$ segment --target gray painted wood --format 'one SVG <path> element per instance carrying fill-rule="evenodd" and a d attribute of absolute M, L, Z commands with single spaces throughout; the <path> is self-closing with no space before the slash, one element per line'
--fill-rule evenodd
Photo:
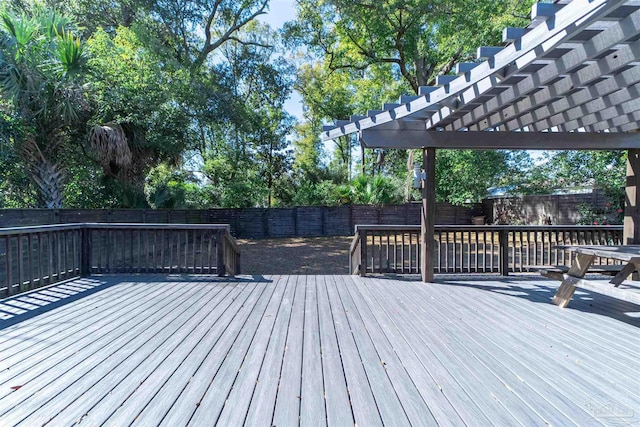
<path fill-rule="evenodd" d="M 250 357 L 252 349 L 259 355 L 264 353 L 264 348 L 269 337 L 269 332 L 282 297 L 283 289 L 276 286 L 278 280 L 274 279 L 270 285 L 273 291 L 268 293 L 268 297 L 260 299 L 247 321 L 243 326 L 233 345 L 225 357 L 220 369 L 213 379 L 212 386 L 208 388 L 189 423 L 194 426 L 199 426 L 207 424 L 213 421 L 217 423 L 226 400 L 233 391 L 233 386 L 245 361 L 249 356 L 249 363 L 255 362 Z M 231 404 L 236 403 L 232 400 Z"/>
<path fill-rule="evenodd" d="M 450 347 L 449 339 L 454 340 L 456 336 L 448 337 L 440 337 L 435 323 L 421 311 L 422 302 L 416 302 L 415 297 L 409 298 L 406 293 L 391 292 L 387 303 L 396 310 L 396 318 L 402 322 L 402 329 L 415 348 L 426 349 L 433 354 L 433 360 L 428 366 L 443 366 L 446 373 L 436 373 L 443 392 L 460 410 L 471 412 L 470 417 L 465 420 L 468 424 L 478 423 L 484 425 L 494 424 L 507 425 L 520 424 L 496 396 L 492 392 L 495 388 L 495 380 L 484 371 L 476 371 L 471 364 L 467 364 L 468 360 L 462 360 L 455 350 Z M 497 386 L 504 388 L 501 383 Z"/>
<path fill-rule="evenodd" d="M 219 370 L 226 356 L 241 332 L 252 312 L 259 304 L 264 295 L 270 296 L 273 289 L 273 283 L 267 278 L 267 283 L 261 282 L 255 283 L 255 290 L 241 307 L 237 314 L 229 323 L 220 339 L 199 366 L 172 406 L 170 411 L 160 423 L 165 426 L 187 425 L 202 401 L 204 395 L 212 385 L 213 378 Z"/>
<path fill-rule="evenodd" d="M 296 290 L 286 342 L 277 394 L 271 423 L 275 426 L 297 425 L 299 422 L 301 391 L 302 361 L 302 354 L 304 323 L 305 315 L 304 310 L 306 298 L 306 287 L 300 283 L 301 279 L 299 275 L 296 279 Z"/>
<path fill-rule="evenodd" d="M 296 299 L 301 297 L 301 289 L 297 283 L 297 276 L 288 276 L 286 282 L 288 287 L 283 299 L 269 345 L 265 353 L 263 364 L 256 382 L 244 423 L 248 426 L 271 426 L 279 380 L 282 374 L 281 370 L 283 357 L 286 350 L 285 346 L 289 329 L 291 327 L 292 309 Z"/>
<path fill-rule="evenodd" d="M 129 310 L 128 314 L 116 312 L 117 317 L 110 317 L 94 323 L 89 319 L 83 323 L 75 330 L 75 334 L 61 336 L 59 341 L 54 341 L 57 337 L 46 338 L 36 347 L 32 347 L 7 359 L 13 363 L 13 369 L 0 372 L 0 384 L 6 384 L 10 383 L 23 385 L 37 377 L 52 371 L 56 371 L 65 366 L 75 366 L 70 357 L 80 352 L 86 352 L 99 351 L 105 343 L 113 340 L 131 328 L 131 321 L 143 315 L 145 309 L 154 309 L 168 303 L 169 298 L 165 295 L 157 295 L 158 299 L 150 297 L 146 303 Z M 10 394 L 7 389 L 1 395 Z M 185 300 L 189 299 L 190 293 L 185 296 Z M 15 363 L 20 360 L 20 364 Z"/>
<path fill-rule="evenodd" d="M 70 424 L 86 417 L 87 421 L 98 425 L 108 419 L 108 423 L 116 425 L 127 423 L 136 418 L 155 396 L 164 384 L 175 372 L 200 343 L 205 342 L 210 335 L 215 335 L 215 331 L 221 328 L 216 324 L 223 313 L 239 307 L 230 305 L 236 300 L 242 301 L 239 294 L 244 293 L 243 285 L 233 289 L 227 288 L 217 293 L 203 305 L 202 309 L 166 341 L 159 346 L 149 355 L 137 360 L 139 364 L 135 366 L 135 356 L 128 360 L 127 364 L 119 366 L 94 384 L 90 393 L 67 407 L 61 415 L 53 420 L 54 423 L 62 425 Z M 189 377 L 185 376 L 181 380 L 184 384 Z M 86 407 L 92 407 L 88 412 Z"/>
<path fill-rule="evenodd" d="M 578 350 L 569 348 L 564 351 L 562 343 L 567 335 L 555 333 L 545 336 L 543 327 L 536 330 L 536 335 L 527 336 L 525 340 L 515 334 L 509 335 L 514 330 L 510 328 L 498 336 L 504 337 L 507 342 L 516 343 L 521 359 L 532 366 L 543 367 L 552 372 L 554 377 L 562 387 L 562 391 L 572 398 L 575 404 L 585 406 L 593 396 L 592 390 L 599 387 L 606 388 L 608 398 L 620 405 L 638 406 L 637 392 L 637 382 L 634 376 L 619 375 L 624 372 L 638 372 L 638 361 L 632 362 L 621 368 L 612 368 L 606 366 L 607 356 L 601 356 L 595 352 L 582 352 Z M 504 326 L 505 320 L 492 315 L 492 307 L 488 304 L 486 317 L 488 325 L 495 321 L 496 327 Z M 517 327 L 532 327 L 529 325 L 520 325 L 517 313 L 512 313 L 509 319 L 509 323 Z M 598 356 L 601 360 L 589 360 L 591 356 Z"/>
<path fill-rule="evenodd" d="M 1 361 L 11 365 L 11 358 L 19 360 L 24 360 L 43 351 L 51 352 L 50 339 L 55 338 L 58 350 L 66 343 L 65 338 L 69 338 L 71 344 L 100 329 L 94 327 L 109 324 L 114 320 L 141 305 L 145 300 L 149 303 L 155 301 L 154 297 L 162 297 L 162 292 L 160 288 L 154 291 L 140 286 L 137 292 L 133 289 L 121 288 L 122 294 L 131 291 L 131 297 L 127 298 L 126 294 L 121 297 L 115 295 L 114 301 L 104 305 L 105 312 L 95 310 L 96 299 L 89 307 L 81 307 L 77 317 L 71 311 L 65 316 L 47 318 L 47 322 L 27 327 L 23 332 L 22 328 L 13 330 L 7 332 L 6 337 L 20 338 L 19 343 L 12 340 L 5 341 L 0 347 Z M 37 334 L 37 340 L 28 339 L 34 335 Z"/>
<path fill-rule="evenodd" d="M 300 412 L 300 426 L 317 426 L 326 424 L 325 389 L 322 368 L 322 351 L 319 330 L 318 295 L 317 285 L 318 279 L 312 276 L 305 276 L 306 297 L 305 308 L 305 321 L 302 354 L 303 353 Z"/>
<path fill-rule="evenodd" d="M 51 418 L 51 424 L 110 425 L 203 425 L 297 425 L 308 421 L 314 425 L 383 425 L 397 425 L 404 415 L 406 425 L 427 425 L 435 421 L 443 425 L 609 425 L 611 421 L 603 411 L 615 404 L 628 416 L 622 420 L 629 425 L 640 423 L 640 396 L 636 379 L 640 374 L 640 320 L 627 314 L 639 311 L 638 306 L 579 289 L 568 308 L 561 310 L 550 304 L 555 282 L 511 276 L 508 281 L 456 279 L 430 284 L 401 280 L 339 276 L 284 276 L 257 281 L 246 279 L 147 280 L 120 278 L 124 283 L 70 302 L 0 330 L 0 358 L 21 340 L 22 327 L 31 346 L 40 346 L 40 350 L 24 360 L 12 359 L 18 378 L 31 378 L 19 390 L 11 391 L 12 380 L 0 386 L 9 393 L 0 397 L 0 424 L 38 425 Z M 99 339 L 82 338 L 79 348 L 69 343 L 93 323 L 110 319 L 113 327 Z M 62 361 L 54 353 L 34 365 L 33 358 L 47 351 L 47 347 L 65 354 Z M 70 325 L 76 330 L 57 343 L 54 332 Z M 73 307 L 78 307 L 82 320 L 73 324 Z M 169 296 L 163 299 L 155 293 L 161 288 Z M 127 303 L 131 317 L 119 310 Z M 76 353 L 63 353 L 73 347 Z"/>
<path fill-rule="evenodd" d="M 147 301 L 124 312 L 115 309 L 115 315 L 100 319 L 86 318 L 69 334 L 60 334 L 59 342 L 56 334 L 44 338 L 42 342 L 8 358 L 5 362 L 14 364 L 18 361 L 22 362 L 21 368 L 16 367 L 8 371 L 0 372 L 0 384 L 19 381 L 21 385 L 44 373 L 61 368 L 60 363 L 71 366 L 70 357 L 80 350 L 90 352 L 100 348 L 131 328 L 130 322 L 144 314 L 145 310 L 152 310 L 167 303 L 166 296 L 159 291 L 157 295 L 150 295 Z M 63 323 L 58 326 L 63 330 L 67 324 Z M 56 346 L 51 346 L 51 340 L 56 340 Z M 185 300 L 189 298 L 191 293 L 186 295 Z"/>
<path fill-rule="evenodd" d="M 216 421 L 218 425 L 242 425 L 245 420 L 251 401 L 250 397 L 254 392 L 257 380 L 264 363 L 265 353 L 274 334 L 277 325 L 282 329 L 283 323 L 275 324 L 282 309 L 285 296 L 289 299 L 292 295 L 291 290 L 295 287 L 295 283 L 290 283 L 287 279 L 279 277 L 275 285 L 276 288 L 261 321 L 236 377 L 223 409 Z M 199 425 L 196 420 L 194 425 Z"/>
<path fill-rule="evenodd" d="M 400 359 L 402 363 L 427 407 L 426 413 L 430 413 L 438 424 L 442 426 L 463 424 L 464 422 L 452 404 L 442 392 L 441 388 L 429 371 L 429 366 L 425 366 L 420 358 L 404 337 L 394 318 L 395 311 L 379 303 L 371 292 L 370 287 L 365 285 L 359 280 L 354 280 L 354 289 L 351 295 L 356 299 L 360 298 L 363 302 L 358 304 L 367 304 L 370 310 L 361 310 L 367 318 L 366 322 L 370 323 L 374 317 L 382 329 L 384 336 L 389 342 L 393 350 Z"/>
<path fill-rule="evenodd" d="M 500 345 L 484 342 L 485 346 L 479 345 L 477 339 L 485 332 L 489 337 L 499 335 L 494 327 L 484 327 L 468 336 L 464 336 L 465 328 L 449 329 L 448 334 L 458 338 L 456 343 L 464 343 L 455 350 L 461 354 L 470 353 L 472 358 L 476 358 L 484 365 L 483 370 L 490 373 L 500 379 L 503 384 L 496 384 L 491 390 L 502 389 L 509 390 L 513 395 L 515 407 L 528 408 L 527 412 L 542 419 L 530 425 L 545 423 L 553 425 L 563 425 L 580 424 L 588 414 L 573 405 L 568 397 L 557 392 L 553 393 L 555 382 L 540 383 L 534 373 L 527 376 L 526 365 L 508 350 L 513 347 L 512 340 L 501 341 Z M 432 298 L 427 310 L 439 318 L 446 319 L 453 316 L 461 322 L 468 322 L 470 326 L 479 324 L 485 326 L 484 319 L 476 316 L 476 311 L 461 314 L 463 305 L 459 311 L 449 306 L 440 311 L 439 298 Z M 540 390 L 548 396 L 551 392 L 550 401 L 542 399 L 538 400 L 535 395 L 537 391 L 526 387 L 531 384 L 540 385 Z M 416 296 L 413 291 L 409 290 L 408 296 Z M 455 328 L 457 324 L 449 324 Z M 460 340 L 461 334 L 465 338 Z M 566 412 L 572 416 L 564 415 Z M 516 396 L 521 401 L 515 400 Z"/>
<path fill-rule="evenodd" d="M 355 424 L 347 390 L 346 376 L 343 367 L 343 363 L 335 328 L 334 321 L 329 302 L 327 290 L 327 281 L 329 276 L 317 277 L 317 294 L 319 321 L 319 332 L 320 336 L 323 378 L 325 403 L 328 426 L 343 426 Z"/>
<path fill-rule="evenodd" d="M 336 281 L 340 281 L 340 276 L 327 276 L 327 282 L 326 287 L 338 341 L 343 360 L 344 371 L 348 390 L 356 425 L 374 426 L 383 424 L 379 408 L 371 388 L 371 382 L 367 375 L 348 321 L 336 287 Z M 395 399 L 395 393 L 388 397 Z"/>
<path fill-rule="evenodd" d="M 345 291 L 347 286 L 351 286 L 351 280 L 345 280 L 345 276 L 340 276 L 335 282 L 346 317 L 353 336 L 379 410 L 383 423 L 388 425 L 392 423 L 399 426 L 404 425 L 410 425 L 409 419 L 404 408 L 397 390 L 389 377 L 387 364 L 394 364 L 395 360 L 387 360 L 383 359 L 371 340 L 370 333 L 378 333 L 374 324 L 365 325 L 355 305 Z"/>
<path fill-rule="evenodd" d="M 366 302 L 354 298 L 357 292 L 353 279 L 349 278 L 339 290 L 347 312 L 353 315 L 355 324 L 353 329 L 366 331 L 372 345 L 375 349 L 381 365 L 386 373 L 401 405 L 403 413 L 411 425 L 438 425 L 429 408 L 419 394 L 415 384 L 411 378 L 399 356 L 393 349 L 380 325 Z M 403 419 L 399 415 L 396 419 Z"/>
<path fill-rule="evenodd" d="M 24 375 L 18 376 L 15 380 L 17 384 L 24 384 L 21 388 L 3 399 L 0 405 L 7 408 L 0 416 L 5 422 L 12 424 L 19 421 L 26 415 L 38 409 L 63 392 L 67 399 L 73 401 L 84 392 L 83 387 L 75 387 L 76 383 L 89 384 L 94 378 L 100 378 L 121 364 L 126 362 L 129 356 L 151 341 L 145 348 L 151 350 L 170 335 L 182 322 L 180 317 L 190 309 L 202 305 L 201 299 L 206 293 L 206 288 L 200 287 L 199 292 L 186 295 L 181 304 L 174 306 L 168 304 L 148 316 L 134 327 L 123 331 L 113 340 L 106 339 L 97 342 L 100 347 L 88 346 L 79 353 L 74 354 L 78 359 L 67 356 L 52 369 L 41 376 L 24 381 L 29 377 L 29 371 Z M 58 401 L 60 406 L 51 408 L 49 412 L 51 416 L 66 403 L 63 399 Z M 149 353 L 143 351 L 139 353 L 143 356 Z M 172 311 L 165 311 L 170 306 Z"/>
<path fill-rule="evenodd" d="M 156 386 L 150 382 L 147 386 L 153 394 L 145 407 L 135 418 L 137 425 L 158 425 L 171 409 L 184 389 L 196 375 L 199 368 L 204 362 L 220 340 L 232 319 L 239 313 L 242 306 L 253 292 L 257 292 L 256 287 L 251 283 L 245 283 L 240 294 L 232 294 L 226 301 L 227 306 L 222 314 L 211 328 L 207 331 L 205 336 L 191 347 L 187 357 L 182 360 L 177 368 L 171 372 L 168 378 L 164 374 L 165 369 L 157 369 L 158 378 L 155 382 L 159 384 Z M 141 390 L 141 396 L 145 396 L 145 392 Z M 110 424 L 116 420 L 109 419 Z M 128 401 L 136 401 L 129 397 Z M 160 384 L 163 379 L 164 383 Z"/>
<path fill-rule="evenodd" d="M 49 421 L 57 414 L 64 409 L 66 416 L 70 416 L 73 421 L 80 420 L 83 415 L 82 410 L 78 415 L 69 410 L 69 401 L 73 401 L 77 405 L 81 405 L 85 408 L 91 407 L 98 402 L 103 403 L 101 398 L 107 395 L 112 401 L 117 400 L 118 404 L 112 405 L 107 412 L 111 413 L 115 407 L 121 412 L 123 408 L 117 406 L 122 401 L 121 396 L 128 396 L 134 391 L 139 392 L 147 382 L 149 376 L 158 365 L 166 360 L 183 340 L 191 338 L 194 329 L 206 323 L 206 317 L 209 311 L 207 305 L 212 304 L 215 308 L 216 302 L 221 296 L 219 290 L 211 287 L 208 292 L 200 296 L 198 303 L 191 307 L 188 312 L 184 312 L 159 333 L 147 340 L 121 363 L 114 364 L 104 363 L 87 374 L 83 375 L 81 379 L 73 383 L 72 389 L 54 398 L 47 402 L 46 408 L 41 408 L 30 415 L 30 421 L 37 424 Z M 132 419 L 139 411 L 140 405 L 145 403 L 144 399 L 134 399 L 134 404 L 136 408 L 128 419 Z M 141 377 L 145 382 L 140 385 Z M 51 420 L 56 425 L 58 421 Z M 96 408 L 91 409 L 92 414 Z"/>

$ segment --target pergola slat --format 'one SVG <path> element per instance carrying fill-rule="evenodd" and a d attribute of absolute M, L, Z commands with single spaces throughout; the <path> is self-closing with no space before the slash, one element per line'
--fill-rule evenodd
<path fill-rule="evenodd" d="M 543 104 L 554 97 L 560 96 L 573 87 L 587 85 L 605 74 L 611 73 L 638 59 L 638 52 L 639 42 L 624 46 L 600 60 L 590 64 L 574 73 L 571 71 L 623 41 L 640 34 L 640 10 L 635 12 L 617 25 L 613 26 L 544 67 L 500 94 L 490 101 L 485 103 L 446 127 L 446 130 L 454 130 L 474 125 L 474 130 L 481 130 L 497 126 L 502 122 L 501 116 L 512 117 L 517 114 L 515 110 L 518 104 L 512 105 L 513 101 L 542 87 L 538 92 L 530 96 L 528 100 L 531 106 Z M 433 121 L 427 122 L 427 128 L 435 127 L 439 125 Z M 563 75 L 567 76 L 549 86 L 544 86 Z M 503 113 L 490 114 L 502 108 Z M 486 123 L 482 120 L 486 117 Z M 442 115 L 443 119 L 447 116 Z"/>

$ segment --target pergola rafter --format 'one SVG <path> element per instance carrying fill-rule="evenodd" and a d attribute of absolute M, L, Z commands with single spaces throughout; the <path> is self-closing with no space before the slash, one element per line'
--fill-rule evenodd
<path fill-rule="evenodd" d="M 543 149 L 548 150 L 571 149 L 633 149 L 628 158 L 640 163 L 640 138 L 637 131 L 640 127 L 640 0 L 557 0 L 552 4 L 537 4 L 533 6 L 531 23 L 525 28 L 506 28 L 503 32 L 504 47 L 479 47 L 476 57 L 484 62 L 464 63 L 455 65 L 456 75 L 438 76 L 435 87 L 421 87 L 417 96 L 412 95 L 402 96 L 398 103 L 383 104 L 382 110 L 368 111 L 366 116 L 356 116 L 323 129 L 322 139 L 328 140 L 358 132 L 362 145 L 369 148 L 425 149 L 425 167 L 433 164 L 434 150 L 442 148 L 467 149 Z M 640 217 L 640 208 L 629 198 L 625 221 Z M 423 186 L 425 212 L 433 202 L 432 182 Z M 630 224 L 627 242 L 640 241 L 640 226 Z M 423 235 L 423 253 L 428 256 L 430 235 Z M 639 163 L 628 168 L 631 173 L 640 169 Z M 423 272 L 423 279 L 430 280 L 432 272 Z M 423 221 L 432 221 L 427 215 L 423 215 Z"/>

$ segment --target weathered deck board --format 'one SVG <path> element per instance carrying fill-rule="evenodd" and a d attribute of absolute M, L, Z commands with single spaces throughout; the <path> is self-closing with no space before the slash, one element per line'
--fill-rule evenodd
<path fill-rule="evenodd" d="M 306 298 L 306 287 L 301 285 L 304 281 L 304 276 L 299 276 L 293 279 L 296 283 L 296 289 L 283 357 L 274 410 L 272 417 L 271 424 L 276 426 L 297 424 L 299 419 L 301 388 L 302 364 L 302 353 L 304 322 L 304 309 Z"/>
<path fill-rule="evenodd" d="M 130 369 L 129 362 L 135 366 L 140 363 L 163 342 L 175 334 L 184 323 L 180 316 L 189 316 L 189 312 L 198 311 L 210 299 L 205 296 L 213 290 L 202 287 L 191 293 L 184 293 L 182 298 L 169 295 L 167 300 L 178 299 L 182 302 L 173 309 L 171 304 L 164 305 L 133 327 L 130 323 L 125 325 L 112 340 L 108 338 L 100 340 L 76 353 L 63 352 L 65 357 L 44 375 L 28 379 L 29 383 L 5 398 L 2 402 L 7 402 L 11 409 L 0 415 L 4 422 L 10 425 L 22 420 L 25 414 L 30 414 L 39 409 L 53 416 L 67 404 L 78 398 L 96 381 L 121 366 Z M 16 379 L 17 384 L 25 384 L 22 376 Z M 47 408 L 42 408 L 42 404 L 47 404 Z M 53 404 L 49 406 L 51 399 Z"/>
<path fill-rule="evenodd" d="M 305 305 L 305 322 L 303 340 L 302 380 L 301 384 L 300 415 L 300 426 L 315 426 L 325 424 L 326 416 L 325 400 L 323 395 L 316 390 L 325 390 L 322 369 L 321 344 L 319 332 L 319 323 L 317 281 L 312 277 L 305 277 L 306 296 Z"/>
<path fill-rule="evenodd" d="M 350 404 L 345 375 L 343 369 L 343 364 L 327 293 L 327 282 L 329 278 L 325 276 L 317 279 L 317 291 L 320 341 L 322 348 L 321 356 L 324 385 L 324 394 L 327 418 L 327 426 L 332 427 L 350 425 L 354 423 L 353 413 Z"/>
<path fill-rule="evenodd" d="M 557 410 L 556 404 L 562 405 L 564 396 L 557 394 L 550 400 L 538 400 L 535 391 L 526 388 L 526 384 L 536 384 L 536 378 L 527 377 L 526 383 L 523 379 L 527 364 L 523 364 L 521 360 L 509 361 L 510 351 L 514 342 L 511 338 L 506 340 L 501 340 L 499 344 L 487 347 L 479 344 L 478 338 L 483 332 L 477 331 L 465 337 L 465 328 L 459 328 L 456 324 L 449 324 L 447 330 L 439 332 L 439 335 L 456 337 L 449 343 L 453 344 L 452 350 L 457 354 L 466 355 L 465 359 L 475 359 L 481 366 L 477 371 L 484 371 L 497 378 L 504 384 L 503 389 L 512 395 L 510 400 L 513 404 L 511 409 L 528 407 L 527 413 L 536 414 L 543 419 L 532 420 L 524 425 L 536 425 L 548 423 L 552 425 L 569 425 L 576 424 Z M 491 337 L 500 335 L 494 326 L 486 322 L 484 318 L 477 316 L 477 312 L 466 313 L 459 309 L 447 306 L 445 313 L 456 316 L 459 322 L 469 322 L 468 328 L 480 322 L 483 326 L 482 330 Z M 438 301 L 434 298 L 429 306 L 434 318 L 446 318 L 438 305 Z M 545 383 L 542 390 L 546 391 L 553 385 Z M 412 290 L 407 290 L 409 302 L 412 295 Z M 589 416 L 585 413 L 580 413 L 582 417 Z M 504 393 L 501 402 L 505 401 Z M 466 339 L 459 339 L 462 335 Z M 570 405 L 572 410 L 575 405 Z M 498 385 L 495 389 L 501 389 Z"/>
<path fill-rule="evenodd" d="M 0 325 L 0 425 L 72 425 L 206 425 L 393 425 L 596 425 L 640 424 L 640 307 L 579 289 L 567 310 L 549 304 L 554 291 L 553 282 L 511 277 L 508 281 L 449 279 L 433 284 L 383 278 L 346 276 L 278 276 L 259 278 L 240 278 L 127 276 L 99 278 L 106 285 L 92 292 L 93 283 L 72 282 L 57 291 L 15 297 L 0 303 L 19 309 Z M 53 295 L 69 295 L 59 302 Z"/>
<path fill-rule="evenodd" d="M 110 417 L 118 417 L 129 420 L 134 419 L 156 394 L 168 376 L 172 375 L 179 365 L 194 348 L 191 341 L 199 343 L 204 340 L 204 336 L 213 330 L 216 322 L 243 290 L 242 285 L 232 289 L 221 289 L 204 307 L 203 317 L 192 318 L 181 327 L 181 333 L 174 336 L 181 340 L 167 340 L 136 366 L 131 360 L 127 365 L 122 365 L 108 375 L 96 382 L 91 392 L 77 400 L 53 421 L 62 425 L 67 425 L 82 419 L 86 412 L 86 408 L 90 406 L 91 421 L 97 424 L 97 420 L 104 420 Z"/>

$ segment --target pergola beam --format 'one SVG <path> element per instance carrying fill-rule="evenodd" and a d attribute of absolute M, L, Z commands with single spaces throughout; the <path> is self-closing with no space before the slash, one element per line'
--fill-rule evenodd
<path fill-rule="evenodd" d="M 408 128 L 405 121 L 405 129 L 388 129 L 376 128 L 363 130 L 360 135 L 360 140 L 366 148 L 407 149 L 436 148 L 452 149 L 515 150 L 607 150 L 640 149 L 640 134 L 634 133 L 620 133 L 600 132 L 596 133 L 580 132 L 563 133 L 547 132 L 466 132 L 432 131 L 424 129 Z"/>

